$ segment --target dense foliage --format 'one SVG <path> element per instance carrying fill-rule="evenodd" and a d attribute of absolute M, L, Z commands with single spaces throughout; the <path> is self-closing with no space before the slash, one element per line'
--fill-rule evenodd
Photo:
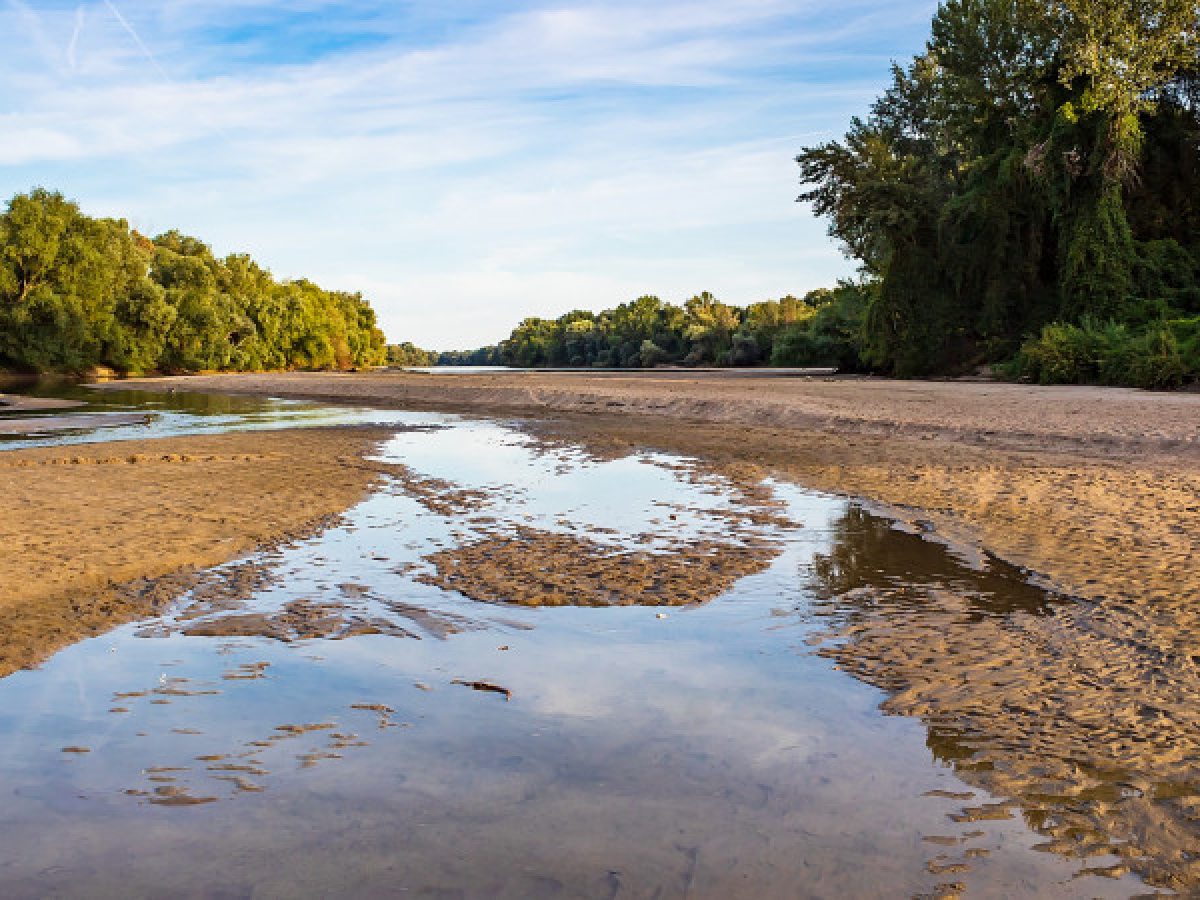
<path fill-rule="evenodd" d="M 410 342 L 404 342 L 400 344 L 389 344 L 386 349 L 386 364 L 393 367 L 426 367 L 438 365 L 439 355 L 436 351 L 425 351 Z"/>
<path fill-rule="evenodd" d="M 34 371 L 83 371 L 102 365 L 121 372 L 343 368 L 383 363 L 385 339 L 375 324 L 375 313 L 359 294 L 326 291 L 305 280 L 279 282 L 247 256 L 237 253 L 218 260 L 200 240 L 172 231 L 150 240 L 130 229 L 124 220 L 90 218 L 59 194 L 39 189 L 15 196 L 0 219 L 0 367 Z"/>
<path fill-rule="evenodd" d="M 1114 322 L 1101 323 L 1086 317 L 1079 325 L 1058 323 L 1045 326 L 1041 334 L 1024 344 L 1015 365 L 1016 371 L 1046 384 L 1083 383 L 1132 386 L 1153 389 L 1177 388 L 1200 373 L 1200 317 L 1157 322 L 1137 329 Z"/>
<path fill-rule="evenodd" d="M 578 309 L 553 320 L 534 318 L 524 319 L 500 345 L 469 352 L 442 353 L 439 357 L 439 365 L 506 365 L 524 367 L 583 367 L 638 368 L 665 364 L 733 366 L 833 366 L 852 370 L 858 362 L 857 338 L 867 294 L 862 286 L 846 283 L 834 289 L 812 291 L 801 300 L 791 296 L 741 307 L 726 305 L 707 292 L 694 296 L 681 307 L 649 295 L 598 313 Z"/>
<path fill-rule="evenodd" d="M 498 366 L 503 364 L 500 358 L 499 349 L 496 345 L 488 345 L 477 349 L 468 351 L 445 351 L 434 354 L 437 358 L 436 365 L 447 366 Z"/>
<path fill-rule="evenodd" d="M 906 67 L 894 67 L 893 82 L 865 119 L 855 119 L 843 140 L 807 148 L 798 157 L 807 199 L 875 285 L 863 324 L 863 359 L 874 368 L 904 374 L 951 370 L 1019 355 L 1041 380 L 1105 380 L 1160 385 L 1200 375 L 1200 360 L 1188 354 L 1188 320 L 1200 312 L 1200 1 L 1177 0 L 946 0 L 935 15 L 926 51 Z M 1117 350 L 1103 372 L 1050 361 L 1066 347 L 1106 332 Z M 1157 376 L 1129 367 L 1144 352 L 1159 359 Z"/>

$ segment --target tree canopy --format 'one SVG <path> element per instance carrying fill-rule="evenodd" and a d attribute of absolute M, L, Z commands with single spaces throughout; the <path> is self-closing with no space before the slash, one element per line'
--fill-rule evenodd
<path fill-rule="evenodd" d="M 598 313 L 575 309 L 556 319 L 528 318 L 517 325 L 505 341 L 475 351 L 442 353 L 438 358 L 439 365 L 505 365 L 523 367 L 569 367 L 636 368 L 667 364 L 725 366 L 779 365 L 826 366 L 854 369 L 858 364 L 858 333 L 868 288 L 845 282 L 834 289 L 817 289 L 798 299 L 791 295 L 742 307 L 725 304 L 708 291 L 697 294 L 680 306 L 647 295 Z"/>
<path fill-rule="evenodd" d="M 864 320 L 863 357 L 870 366 L 904 375 L 941 371 L 1010 358 L 1051 324 L 1097 332 L 1111 324 L 1124 326 L 1131 340 L 1155 332 L 1179 354 L 1200 305 L 1200 1 L 1182 0 L 946 0 L 936 12 L 925 52 L 892 72 L 892 83 L 864 119 L 854 118 L 844 139 L 805 149 L 797 157 L 807 200 L 875 286 Z"/>
<path fill-rule="evenodd" d="M 385 338 L 376 325 L 374 311 L 360 294 L 325 290 L 306 280 L 278 281 L 245 254 L 232 254 L 219 260 L 201 240 L 172 231 L 149 240 L 121 220 L 91 218 L 60 194 L 39 188 L 13 198 L 0 219 L 0 369 L 80 372 L 102 365 L 121 372 L 343 368 L 383 363 Z"/>

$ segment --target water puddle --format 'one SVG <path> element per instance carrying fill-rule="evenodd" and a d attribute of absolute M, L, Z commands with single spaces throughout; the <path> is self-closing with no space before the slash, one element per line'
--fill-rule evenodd
<path fill-rule="evenodd" d="M 228 564 L 208 574 L 169 615 L 130 625 L 63 651 L 41 668 L 0 680 L 0 886 L 5 897 L 120 895 L 538 897 L 1038 896 L 1128 896 L 1144 888 L 1134 876 L 1083 874 L 1121 862 L 1107 845 L 1077 859 L 1033 849 L 1042 840 L 1015 801 L 961 775 L 962 756 L 918 718 L 880 715 L 883 692 L 838 670 L 852 661 L 813 652 L 823 632 L 855 626 L 852 605 L 824 606 L 854 590 L 921 583 L 971 598 L 971 614 L 1047 616 L 1057 602 L 1003 571 L 975 573 L 939 547 L 898 531 L 837 499 L 655 453 L 601 460 L 570 444 L 545 444 L 513 427 L 405 412 L 410 429 L 394 436 L 380 457 L 390 474 L 380 489 L 323 534 Z M 224 416 L 258 415 L 230 397 Z"/>

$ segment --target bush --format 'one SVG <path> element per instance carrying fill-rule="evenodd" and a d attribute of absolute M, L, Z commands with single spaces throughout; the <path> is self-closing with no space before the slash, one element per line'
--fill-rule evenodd
<path fill-rule="evenodd" d="M 728 356 L 729 364 L 736 367 L 752 366 L 762 362 L 762 353 L 757 340 L 753 335 L 739 333 L 734 334 Z"/>
<path fill-rule="evenodd" d="M 1126 383 L 1136 387 L 1159 390 L 1176 388 L 1182 385 L 1189 374 L 1179 350 L 1175 335 L 1168 324 L 1160 323 L 1151 327 L 1132 342 L 1126 365 Z"/>
<path fill-rule="evenodd" d="M 1106 349 L 1103 333 L 1086 320 L 1083 326 L 1063 323 L 1054 323 L 1044 327 L 1040 336 L 1027 342 L 1021 349 L 1020 368 L 1022 373 L 1042 384 L 1071 384 L 1094 383 L 1099 381 L 1100 363 Z"/>
<path fill-rule="evenodd" d="M 669 354 L 658 345 L 649 339 L 643 341 L 639 352 L 640 360 L 640 365 L 645 368 L 652 368 L 660 363 L 667 361 Z"/>
<path fill-rule="evenodd" d="M 870 295 L 871 287 L 842 282 L 829 295 L 829 299 L 818 307 L 814 315 L 804 321 L 785 327 L 776 335 L 770 358 L 771 366 L 835 367 L 843 371 L 857 371 L 862 369 L 862 320 Z"/>
<path fill-rule="evenodd" d="M 1192 318 L 1174 320 L 1168 323 L 1175 337 L 1182 358 L 1191 375 L 1200 377 L 1200 315 Z"/>
<path fill-rule="evenodd" d="M 808 327 L 798 326 L 787 330 L 777 337 L 770 362 L 772 366 L 817 367 L 838 367 L 843 354 L 843 348 L 835 338 L 825 334 L 815 334 Z"/>
<path fill-rule="evenodd" d="M 1042 384 L 1094 384 L 1119 385 L 1158 390 L 1176 388 L 1192 379 L 1200 378 L 1200 318 L 1153 323 L 1138 332 L 1131 331 L 1127 326 L 1110 322 L 1102 324 L 1085 317 L 1080 324 L 1056 323 L 1045 326 L 1040 334 L 1023 345 L 1015 367 L 1017 372 Z"/>

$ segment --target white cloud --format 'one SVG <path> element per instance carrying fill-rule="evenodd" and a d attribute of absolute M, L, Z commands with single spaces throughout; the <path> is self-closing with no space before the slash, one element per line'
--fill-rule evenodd
<path fill-rule="evenodd" d="M 0 64 L 0 92 L 6 141 L 0 151 L 0 190 L 9 195 L 38 183 L 59 188 L 95 214 L 122 215 L 151 232 L 177 226 L 210 241 L 218 252 L 247 249 L 281 276 L 311 276 L 331 287 L 364 288 L 392 337 L 443 348 L 496 341 L 522 316 L 611 305 L 648 291 L 673 300 L 709 288 L 739 302 L 805 290 L 852 271 L 795 197 L 799 190 L 793 156 L 802 146 L 841 132 L 850 115 L 862 112 L 887 78 L 887 57 L 917 50 L 933 3 L 899 7 L 876 0 L 852 0 L 836 9 L 794 0 L 644 4 L 577 2 L 508 6 L 468 2 L 376 6 L 232 1 L 118 2 L 128 29 L 101 3 L 28 5 L 8 0 L 0 9 L 0 31 L 27 36 Z M 333 26 L 316 31 L 306 12 Z"/>

